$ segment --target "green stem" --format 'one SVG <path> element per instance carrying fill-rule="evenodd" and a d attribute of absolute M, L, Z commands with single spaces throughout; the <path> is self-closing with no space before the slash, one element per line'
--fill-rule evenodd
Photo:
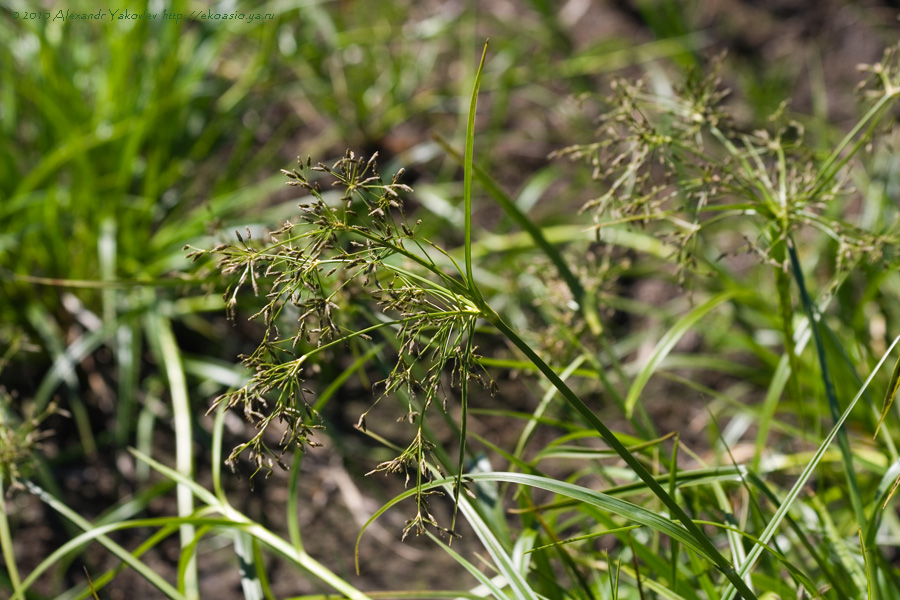
<path fill-rule="evenodd" d="M 472 234 L 472 174 L 473 166 L 475 118 L 478 92 L 481 82 L 488 44 L 486 40 L 477 72 L 469 108 L 466 137 L 464 168 L 465 259 L 465 263 L 467 283 L 474 297 L 478 300 L 479 304 L 484 303 L 476 286 L 473 271 L 471 246 Z"/>
<path fill-rule="evenodd" d="M 678 504 L 642 464 L 616 437 L 613 433 L 594 413 L 565 383 L 548 364 L 543 361 L 489 306 L 485 317 L 531 361 L 550 381 L 574 409 L 578 411 L 595 430 L 599 432 L 609 445 L 647 486 L 650 490 L 669 510 L 695 539 L 700 546 L 714 559 L 716 565 L 731 582 L 742 597 L 748 600 L 755 599 L 755 595 L 713 544 Z"/>
<path fill-rule="evenodd" d="M 459 368 L 461 405 L 459 441 L 459 456 L 457 468 L 457 479 L 454 488 L 454 511 L 451 531 L 456 531 L 456 522 L 460 491 L 462 487 L 462 480 L 465 461 L 466 449 L 469 392 L 468 377 L 468 366 L 462 362 L 466 358 L 460 358 Z M 466 343 L 465 357 L 472 356 L 474 344 L 474 332 L 475 320 L 471 319 L 465 327 Z"/>
<path fill-rule="evenodd" d="M 13 592 L 16 593 L 21 585 L 21 580 L 14 554 L 11 534 L 6 509 L 6 502 L 5 491 L 3 483 L 6 475 L 5 469 L 0 468 L 0 544 L 10 581 L 12 585 Z"/>
<path fill-rule="evenodd" d="M 299 521 L 299 494 L 298 487 L 300 470 L 303 456 L 303 452 L 295 452 L 293 463 L 291 467 L 288 490 L 287 513 L 287 523 L 290 543 L 298 553 L 304 551 Z"/>
<path fill-rule="evenodd" d="M 451 289 L 457 293 L 464 294 L 468 291 L 461 283 L 437 267 L 434 263 L 424 259 L 400 246 L 391 243 L 373 233 L 361 229 L 356 227 L 352 227 L 347 229 L 359 235 L 364 238 L 372 241 L 384 248 L 409 259 L 441 278 Z"/>

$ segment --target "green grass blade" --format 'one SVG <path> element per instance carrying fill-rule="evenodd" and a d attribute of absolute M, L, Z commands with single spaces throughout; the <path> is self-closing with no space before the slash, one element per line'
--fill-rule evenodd
<path fill-rule="evenodd" d="M 156 499 L 161 497 L 174 487 L 174 483 L 170 481 L 161 481 L 138 492 L 131 498 L 104 512 L 94 520 L 94 525 L 103 525 L 118 521 L 129 519 L 146 510 L 151 503 Z"/>
<path fill-rule="evenodd" d="M 553 399 L 559 393 L 555 387 L 548 385 L 547 389 L 538 406 L 533 413 L 534 418 L 528 421 L 522 431 L 512 454 L 517 458 L 521 459 L 526 446 L 539 422 L 539 419 L 543 416 Z M 580 366 L 584 361 L 586 357 L 584 355 L 580 355 L 563 370 L 560 376 L 563 381 L 567 380 Z"/>
<path fill-rule="evenodd" d="M 531 486 L 558 494 L 620 516 L 650 528 L 677 540 L 710 562 L 715 562 L 708 549 L 698 542 L 690 532 L 658 513 L 626 501 L 580 486 L 546 477 L 527 474 L 494 472 L 492 473 L 478 473 L 467 475 L 465 480 L 480 481 L 496 481 Z M 367 527 L 390 508 L 405 499 L 414 496 L 417 490 L 408 490 L 391 500 L 374 513 L 363 527 L 357 540 L 357 545 Z M 423 485 L 423 490 L 429 490 L 455 482 L 455 478 L 448 478 L 431 482 Z"/>
<path fill-rule="evenodd" d="M 108 324 L 100 329 L 84 333 L 65 347 L 63 334 L 56 325 L 55 319 L 39 304 L 31 304 L 26 309 L 29 320 L 34 328 L 38 331 L 53 357 L 53 363 L 51 368 L 42 379 L 34 398 L 35 410 L 39 412 L 44 410 L 49 403 L 53 394 L 60 383 L 64 383 L 71 389 L 77 389 L 76 365 L 102 345 L 112 334 L 114 330 L 113 324 Z"/>
<path fill-rule="evenodd" d="M 790 285 L 790 276 L 782 269 L 777 267 L 775 271 L 782 330 L 784 341 L 784 351 L 789 360 L 790 368 L 789 381 L 791 385 L 791 394 L 797 402 L 800 398 L 799 386 L 800 368 L 795 343 L 795 336 L 793 326 L 793 319 L 794 313 L 791 300 Z"/>
<path fill-rule="evenodd" d="M 891 498 L 897 481 L 900 480 L 900 460 L 896 460 L 888 469 L 882 477 L 879 483 L 872 506 L 872 514 L 867 524 L 868 528 L 864 531 L 865 535 L 864 538 L 867 545 L 870 546 L 875 543 L 875 538 L 880 520 L 883 512 Z"/>
<path fill-rule="evenodd" d="M 678 249 L 644 232 L 629 230 L 623 227 L 608 226 L 603 229 L 603 242 L 608 245 L 631 249 L 663 260 L 673 255 Z M 542 247 L 527 230 L 499 235 L 486 234 L 471 246 L 474 258 L 490 256 L 500 253 L 525 251 Z M 536 229 L 550 247 L 555 249 L 555 245 L 576 242 L 592 242 L 596 236 L 581 225 L 551 225 Z M 475 170 L 476 177 L 480 169 L 476 165 Z M 564 260 L 560 255 L 560 260 Z"/>
<path fill-rule="evenodd" d="M 811 594 L 816 592 L 816 586 L 808 576 L 802 571 L 787 557 L 776 548 L 768 545 L 738 527 L 715 522 L 705 521 L 698 521 L 698 523 L 726 530 L 740 538 L 744 538 L 748 540 L 758 547 L 767 552 L 782 564 L 795 580 L 798 583 L 804 587 L 807 593 Z"/>
<path fill-rule="evenodd" d="M 843 581 L 836 577 L 833 571 L 833 567 L 830 562 L 817 547 L 819 540 L 813 539 L 789 514 L 785 516 L 785 521 L 795 534 L 824 575 L 827 581 L 838 594 L 839 598 L 855 597 L 855 593 L 851 593 L 845 589 Z M 753 471 L 747 471 L 746 480 L 750 483 L 767 499 L 775 506 L 780 505 L 777 497 L 762 479 Z"/>
<path fill-rule="evenodd" d="M 370 592 L 369 595 L 373 600 L 377 599 L 392 600 L 455 600 L 459 598 L 465 598 L 471 600 L 484 600 L 484 594 L 476 594 L 469 591 L 455 590 L 423 590 L 403 590 Z M 287 600 L 341 600 L 332 595 L 325 595 L 317 594 L 313 595 L 296 596 L 284 599 Z"/>
<path fill-rule="evenodd" d="M 496 599 L 503 599 L 507 597 L 501 588 L 493 580 L 483 573 L 474 565 L 468 561 L 452 549 L 449 545 L 445 544 L 431 532 L 427 532 L 428 537 L 437 545 L 451 556 L 456 562 L 462 566 L 483 586 L 493 594 Z"/>
<path fill-rule="evenodd" d="M 767 442 L 768 431 L 772 425 L 779 400 L 791 374 L 791 360 L 785 355 L 780 360 L 769 386 L 763 405 L 763 410 L 758 425 L 759 429 L 756 440 L 756 450 L 753 460 L 752 471 L 758 471 L 764 448 Z M 796 354 L 801 355 L 812 336 L 809 318 L 804 317 L 795 331 L 795 338 L 793 343 Z M 818 312 L 824 311 L 835 296 L 830 293 L 825 295 L 817 307 Z M 837 276 L 831 290 L 837 290 L 847 278 L 847 274 Z"/>
<path fill-rule="evenodd" d="M 137 403 L 135 391 L 139 389 L 140 355 L 141 330 L 133 321 L 120 322 L 116 332 L 116 339 L 115 348 L 118 373 L 117 378 L 117 387 L 118 395 L 116 407 L 116 440 L 119 450 L 123 449 L 128 443 L 128 439 L 131 433 L 134 420 L 134 414 Z"/>
<path fill-rule="evenodd" d="M 685 333 L 707 314 L 721 304 L 747 292 L 742 290 L 732 289 L 719 294 L 696 307 L 678 321 L 658 342 L 646 364 L 638 374 L 629 390 L 625 403 L 626 417 L 631 418 L 640 395 L 650 378 L 663 360 L 671 351 Z"/>
<path fill-rule="evenodd" d="M 482 78 L 488 44 L 486 41 L 476 75 L 471 98 L 467 123 L 464 170 L 465 255 L 465 263 L 467 283 L 469 289 L 477 300 L 482 300 L 474 279 L 471 248 L 472 244 L 472 190 L 475 122 L 477 99 L 478 93 Z"/>
<path fill-rule="evenodd" d="M 829 547 L 832 565 L 837 569 L 848 575 L 850 580 L 857 589 L 861 590 L 866 588 L 866 574 L 864 566 L 859 563 L 855 550 L 855 544 L 853 538 L 844 535 L 835 522 L 829 509 L 818 495 L 810 494 L 809 505 L 815 512 L 821 525 L 823 542 Z"/>
<path fill-rule="evenodd" d="M 455 507 L 459 506 L 459 498 L 462 488 L 462 479 L 466 456 L 466 450 L 468 419 L 469 389 L 469 379 L 467 367 L 460 367 L 466 370 L 460 376 L 460 405 L 461 411 L 459 419 L 459 456 L 457 466 L 457 480 L 453 490 L 453 500 Z M 474 342 L 474 330 L 475 324 L 474 320 L 467 323 L 465 332 L 466 356 L 470 356 L 473 352 Z M 455 531 L 457 513 L 455 508 L 451 524 L 451 531 Z"/>
<path fill-rule="evenodd" d="M 247 534 L 239 531 L 234 533 L 234 543 L 235 553 L 238 557 L 241 583 L 241 587 L 246 600 L 263 600 L 263 587 L 256 569 L 252 546 L 251 537 Z"/>
<path fill-rule="evenodd" d="M 131 448 L 132 453 L 139 459 L 145 462 L 165 476 L 188 487 L 197 497 L 222 514 L 233 524 L 240 527 L 259 541 L 343 594 L 352 600 L 370 600 L 368 596 L 345 581 L 304 551 L 296 548 L 289 542 L 283 539 L 227 504 L 223 504 L 216 496 L 191 479 L 185 477 L 176 471 Z"/>
<path fill-rule="evenodd" d="M 187 596 L 189 587 L 193 584 L 197 584 L 200 580 L 194 579 L 196 574 L 197 550 L 198 545 L 203 537 L 211 531 L 210 525 L 202 525 L 196 528 L 193 523 L 190 523 L 192 532 L 194 532 L 194 536 L 188 544 L 182 546 L 177 565 L 177 572 L 176 579 L 179 591 Z M 183 526 L 179 528 L 181 530 Z"/>
<path fill-rule="evenodd" d="M 211 451 L 211 469 L 213 490 L 215 495 L 221 503 L 227 504 L 227 500 L 222 482 L 221 474 L 223 461 L 222 454 L 222 442 L 224 431 L 227 407 L 223 404 L 216 408 L 216 412 L 213 427 L 213 435 Z"/>
<path fill-rule="evenodd" d="M 873 580 L 871 576 L 873 565 L 870 564 L 870 560 L 866 549 L 866 545 L 864 542 L 862 529 L 860 527 L 858 534 L 861 552 L 866 573 L 866 580 L 867 598 L 874 598 L 876 597 L 873 592 Z"/>
<path fill-rule="evenodd" d="M 255 538 L 250 539 L 252 546 L 254 560 L 257 567 L 256 573 L 262 589 L 263 595 L 266 600 L 277 600 L 271 589 L 269 578 L 266 569 L 266 562 L 263 556 L 260 542 Z"/>
<path fill-rule="evenodd" d="M 156 471 L 179 484 L 187 488 L 202 501 L 210 507 L 220 507 L 222 504 L 221 500 L 198 483 L 193 478 L 186 476 L 178 471 L 167 466 L 157 461 L 143 453 L 133 448 L 128 450 L 139 460 L 147 464 Z"/>
<path fill-rule="evenodd" d="M 629 525 L 597 532 L 577 536 L 557 541 L 530 549 L 528 553 L 535 552 L 557 547 L 568 544 L 623 532 L 643 527 L 643 525 Z"/>
<path fill-rule="evenodd" d="M 832 377 L 829 368 L 820 327 L 828 327 L 817 312 L 813 303 L 807 291 L 801 266 L 793 242 L 788 240 L 787 246 L 793 273 L 798 285 L 801 300 L 811 325 L 813 341 L 816 349 L 821 372 L 821 377 L 825 390 L 833 420 L 837 421 L 840 414 L 840 409 Z M 858 526 L 865 528 L 866 520 L 861 496 L 853 462 L 852 452 L 846 431 L 838 429 L 837 434 L 838 445 L 842 454 L 849 495 Z"/>
<path fill-rule="evenodd" d="M 3 468 L 0 468 L 0 550 L 2 550 L 4 561 L 13 593 L 18 595 L 21 583 L 21 579 L 13 550 L 13 546 L 7 514 L 7 509 L 6 492 L 4 488 L 4 480 L 6 476 Z"/>
<path fill-rule="evenodd" d="M 148 315 L 148 331 L 153 339 L 153 347 L 157 353 L 157 362 L 163 365 L 168 382 L 168 387 L 171 397 L 176 443 L 176 469 L 187 478 L 192 479 L 194 471 L 193 460 L 193 445 L 192 414 L 181 353 L 174 336 L 170 322 L 157 309 Z M 199 583 L 196 560 L 192 559 L 187 568 L 184 579 L 186 596 L 191 599 L 199 598 Z M 178 516 L 187 516 L 193 513 L 193 502 L 191 490 L 184 485 L 178 485 L 177 492 Z M 186 524 L 182 528 L 180 536 L 183 548 L 193 541 L 195 534 L 191 526 Z"/>
<path fill-rule="evenodd" d="M 474 480 L 503 481 L 537 488 L 552 492 L 615 514 L 664 534 L 679 541 L 707 560 L 713 563 L 713 558 L 705 548 L 684 528 L 658 513 L 629 502 L 584 487 L 542 476 L 516 473 L 495 473 L 475 474 L 467 476 Z"/>
<path fill-rule="evenodd" d="M 461 495 L 459 508 L 493 560 L 495 565 L 506 580 L 517 600 L 537 600 L 537 595 L 527 583 L 524 574 L 517 568 L 515 563 L 504 548 L 502 543 L 494 534 L 467 497 Z M 485 481 L 491 481 L 486 478 L 479 478 Z"/>
<path fill-rule="evenodd" d="M 287 513 L 286 517 L 288 532 L 288 537 L 293 547 L 299 552 L 303 552 L 303 546 L 299 520 L 300 509 L 299 504 L 299 478 L 303 455 L 303 452 L 295 452 L 294 458 L 291 467 L 288 489 L 288 499 L 286 505 L 286 509 Z"/>
<path fill-rule="evenodd" d="M 844 137 L 821 166 L 817 174 L 813 194 L 819 193 L 836 175 L 839 171 L 858 151 L 868 141 L 874 128 L 886 112 L 886 108 L 900 96 L 900 89 L 894 89 L 891 94 L 886 94 L 878 100 Z M 844 152 L 857 136 L 868 127 L 866 133 L 862 135 L 848 152 Z"/>

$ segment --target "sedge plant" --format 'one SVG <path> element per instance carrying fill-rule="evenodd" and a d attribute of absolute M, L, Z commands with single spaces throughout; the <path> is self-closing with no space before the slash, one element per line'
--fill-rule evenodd
<path fill-rule="evenodd" d="M 282 463 L 283 452 L 315 445 L 314 431 L 319 422 L 304 381 L 304 365 L 314 356 L 357 343 L 373 343 L 378 335 L 398 348 L 393 368 L 382 383 L 382 396 L 402 390 L 410 400 L 403 418 L 415 428 L 411 441 L 396 458 L 377 465 L 375 471 L 398 472 L 414 479 L 415 516 L 407 522 L 406 531 L 424 532 L 428 526 L 441 528 L 429 510 L 429 495 L 436 485 L 427 481 L 442 469 L 425 432 L 426 413 L 440 398 L 446 407 L 446 386 L 457 385 L 461 404 L 460 445 L 466 444 L 466 409 L 472 381 L 493 387 L 480 366 L 475 343 L 476 324 L 485 323 L 510 343 L 555 387 L 559 394 L 604 441 L 659 502 L 668 517 L 661 519 L 629 501 L 615 501 L 617 512 L 673 537 L 715 568 L 743 598 L 756 598 L 749 586 L 680 503 L 562 378 L 488 303 L 475 280 L 472 253 L 472 193 L 475 108 L 484 58 L 483 54 L 470 106 L 464 163 L 465 246 L 461 265 L 446 250 L 416 234 L 416 223 L 407 218 L 402 196 L 411 192 L 398 173 L 386 184 L 376 172 L 375 157 L 366 159 L 349 152 L 332 166 L 300 162 L 297 169 L 285 172 L 290 184 L 306 191 L 311 198 L 302 204 L 300 223 L 287 223 L 261 243 L 237 232 L 238 243 L 223 244 L 210 251 L 193 250 L 195 259 L 209 252 L 219 257 L 219 269 L 235 278 L 225 297 L 230 305 L 236 304 L 240 288 L 248 286 L 268 300 L 256 316 L 263 321 L 267 332 L 257 349 L 242 360 L 253 374 L 248 385 L 220 397 L 215 404 L 239 408 L 256 427 L 257 435 L 234 449 L 228 460 L 233 463 L 245 453 L 260 471 Z M 462 450 L 451 485 L 454 501 L 462 507 Z M 314 176 L 318 171 L 329 177 L 340 192 L 332 195 Z M 272 448 L 265 433 L 276 423 L 281 429 L 279 443 Z M 357 427 L 366 430 L 366 413 L 362 414 Z M 297 323 L 286 336 L 281 333 L 292 321 Z"/>
<path fill-rule="evenodd" d="M 900 465 L 890 434 L 897 368 L 879 408 L 871 390 L 897 343 L 863 338 L 828 312 L 857 274 L 894 268 L 898 241 L 896 210 L 880 200 L 881 219 L 858 220 L 849 209 L 857 191 L 849 184 L 865 182 L 857 157 L 891 138 L 885 128 L 900 91 L 897 48 L 891 48 L 880 63 L 865 68 L 865 114 L 827 153 L 807 150 L 804 127 L 781 106 L 766 129 L 746 130 L 733 122 L 717 75 L 690 77 L 682 88 L 652 93 L 641 82 L 616 81 L 610 110 L 600 119 L 597 142 L 563 148 L 557 155 L 586 161 L 603 192 L 582 207 L 595 243 L 653 254 L 694 301 L 633 369 L 622 368 L 628 352 L 599 321 L 610 300 L 551 240 L 551 232 L 533 225 L 474 159 L 474 119 L 485 54 L 477 72 L 469 109 L 464 153 L 456 153 L 463 166 L 463 247 L 449 250 L 419 233 L 420 222 L 409 216 L 402 170 L 385 182 L 377 172 L 376 159 L 348 153 L 331 166 L 306 160 L 285 174 L 289 184 L 306 192 L 298 222 L 287 222 L 263 241 L 244 234 L 211 250 L 191 249 L 194 258 L 212 254 L 233 282 L 224 296 L 232 308 L 245 287 L 266 299 L 257 315 L 266 330 L 262 341 L 243 361 L 252 374 L 249 384 L 216 399 L 215 408 L 238 408 L 256 427 L 256 435 L 235 447 L 226 461 L 235 466 L 245 455 L 259 472 L 286 465 L 285 453 L 314 447 L 320 423 L 307 365 L 349 347 L 357 356 L 372 357 L 394 349 L 374 404 L 390 396 L 401 397 L 412 440 L 372 471 L 402 474 L 412 487 L 379 510 L 373 520 L 402 500 L 412 499 L 416 508 L 403 533 L 429 534 L 495 597 L 647 597 L 647 590 L 665 598 L 850 597 L 891 597 L 898 577 L 879 544 L 879 532 L 897 528 L 881 514 L 900 478 Z M 566 305 L 577 312 L 560 331 L 577 358 L 557 365 L 482 289 L 473 230 L 473 189 L 476 179 L 520 225 L 575 300 Z M 567 380 L 601 381 L 637 432 L 652 432 L 645 402 L 651 379 L 661 376 L 705 395 L 730 422 L 724 430 L 711 418 L 721 455 L 714 466 L 676 436 L 641 437 L 614 430 Z M 720 391 L 671 371 L 671 365 L 704 367 L 674 351 L 687 332 L 703 321 L 738 331 L 766 324 L 780 339 L 780 354 L 750 335 L 709 340 L 724 352 L 751 351 L 761 363 L 763 402 L 751 408 L 735 400 L 739 391 Z M 546 382 L 544 399 L 533 415 L 500 414 L 529 421 L 513 453 L 468 430 L 469 401 L 480 385 L 492 394 L 503 394 L 486 370 L 490 366 L 540 373 Z M 446 492 L 486 547 L 500 579 L 490 578 L 431 533 L 456 535 L 455 521 L 440 524 L 429 504 Z M 459 398 L 458 460 L 430 436 L 428 415 Z M 517 485 L 523 528 L 514 535 L 485 499 L 501 485 Z M 467 448 L 476 442 L 510 462 L 508 472 L 467 468 Z M 589 461 L 616 458 L 620 467 L 594 463 L 567 479 L 548 475 L 543 464 L 559 457 Z M 571 552 L 565 548 L 604 536 L 618 539 L 627 562 L 591 551 Z M 523 450 L 539 424 L 568 431 L 527 461 Z M 885 455 L 874 460 L 845 425 L 850 421 L 878 436 Z M 729 448 L 755 422 L 752 459 L 741 463 Z M 501 338 L 515 354 L 502 361 L 481 356 L 477 345 Z M 774 434 L 793 436 L 813 450 L 768 452 Z M 709 358 L 706 368 L 734 373 L 756 372 L 722 356 Z M 750 277 L 729 268 L 728 259 L 741 252 L 757 258 Z M 552 551 L 575 586 L 569 590 L 555 584 Z M 597 474 L 608 484 L 603 493 L 575 483 L 584 474 Z M 818 294 L 810 284 L 812 264 L 829 275 Z M 558 500 L 538 506 L 527 490 L 550 491 Z M 545 416 L 550 404 L 560 399 L 569 421 Z M 816 472 L 827 495 L 802 494 Z M 798 479 L 781 487 L 769 476 L 797 470 Z M 792 426 L 782 411 L 793 411 L 813 427 Z M 837 493 L 841 496 L 839 520 L 828 513 Z M 588 439 L 602 439 L 603 450 L 577 444 Z M 564 540 L 561 532 L 573 526 L 585 533 Z M 357 428 L 367 433 L 369 409 L 360 416 Z M 679 466 L 686 454 L 697 467 Z M 863 382 L 861 363 L 872 366 Z M 578 239 L 566 229 L 565 242 Z"/>

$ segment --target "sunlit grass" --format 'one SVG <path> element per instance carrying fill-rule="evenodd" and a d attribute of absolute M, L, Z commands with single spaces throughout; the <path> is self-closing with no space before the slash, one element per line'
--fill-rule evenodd
<path fill-rule="evenodd" d="M 272 561 L 295 568 L 314 590 L 346 597 L 659 598 L 894 597 L 900 575 L 891 560 L 900 525 L 889 509 L 900 470 L 895 442 L 897 278 L 897 170 L 893 117 L 900 88 L 894 49 L 867 71 L 859 121 L 837 136 L 837 125 L 780 107 L 770 122 L 737 127 L 714 73 L 701 54 L 710 37 L 692 32 L 671 3 L 639 3 L 642 17 L 660 39 L 639 46 L 619 39 L 577 49 L 548 3 L 532 2 L 526 35 L 489 12 L 422 15 L 412 3 L 359 3 L 355 12 L 319 4 L 279 7 L 276 22 L 221 25 L 164 22 L 92 28 L 0 19 L 0 196 L 0 305 L 3 378 L 22 389 L 0 389 L 0 493 L 32 494 L 65 522 L 67 542 L 23 570 L 12 546 L 21 543 L 12 501 L 0 506 L 1 587 L 15 598 L 38 598 L 32 587 L 52 579 L 63 599 L 99 597 L 127 566 L 169 598 L 198 598 L 205 574 L 196 562 L 213 540 L 233 552 L 236 578 L 246 598 L 273 598 Z M 301 534 L 302 452 L 350 452 L 336 427 L 347 387 L 375 394 L 356 424 L 368 454 L 353 469 L 407 479 L 409 489 L 377 510 L 359 537 L 388 509 L 407 512 L 406 534 L 426 534 L 459 565 L 458 589 L 365 592 L 366 583 L 306 552 Z M 620 79 L 610 95 L 582 97 L 585 115 L 570 115 L 573 129 L 550 132 L 557 155 L 513 192 L 503 179 L 518 168 L 504 134 L 511 107 L 545 113 L 571 93 L 592 91 L 593 75 L 646 64 L 649 84 Z M 135 466 L 134 492 L 91 521 L 68 504 L 58 468 L 105 455 Z M 272 469 L 289 468 L 285 531 L 276 531 L 235 507 L 222 464 L 263 477 Z M 78 434 L 60 457 L 40 455 L 43 422 L 62 409 Z M 155 572 L 148 559 L 170 536 L 178 539 L 179 559 L 169 572 Z M 426 176 L 421 184 L 375 176 L 374 148 L 386 153 L 386 176 L 406 165 Z M 236 447 L 225 447 L 228 407 L 254 425 Z M 274 194 L 286 181 L 277 172 L 296 151 L 322 158 L 285 172 L 295 194 Z M 69 568 L 101 549 L 120 562 L 109 570 Z M 256 311 L 261 330 L 220 328 L 226 311 L 241 321 Z M 464 531 L 484 547 L 483 556 L 463 552 L 452 537 Z M 118 531 L 151 531 L 136 549 L 116 542 Z M 147 516 L 152 502 L 176 497 L 172 516 Z M 390 137 L 409 125 L 433 134 L 405 143 Z M 243 367 L 222 361 L 225 350 L 248 348 Z M 482 29 L 491 29 L 491 45 L 479 64 Z M 592 112 L 605 113 L 593 134 L 585 129 Z M 638 291 L 647 280 L 660 285 L 655 295 Z M 154 446 L 161 434 L 174 441 L 171 450 Z M 265 329 L 265 339 L 232 339 Z M 767 95 L 753 111 L 780 103 Z"/>

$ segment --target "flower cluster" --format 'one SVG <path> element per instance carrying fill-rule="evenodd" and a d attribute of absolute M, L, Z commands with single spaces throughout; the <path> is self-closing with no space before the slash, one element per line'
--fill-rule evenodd
<path fill-rule="evenodd" d="M 233 281 L 224 295 L 232 315 L 242 289 L 249 286 L 255 294 L 266 296 L 263 308 L 253 316 L 265 325 L 263 340 L 252 354 L 240 357 L 253 374 L 245 386 L 219 397 L 213 405 L 241 409 L 246 419 L 256 425 L 256 436 L 234 448 L 228 460 L 232 466 L 247 451 L 258 470 L 271 470 L 276 463 L 284 467 L 283 452 L 315 445 L 314 432 L 322 426 L 312 400 L 314 395 L 303 379 L 310 363 L 326 353 L 353 344 L 395 348 L 391 372 L 381 383 L 374 405 L 387 395 L 399 395 L 407 400 L 407 410 L 400 418 L 418 427 L 413 443 L 395 459 L 376 466 L 375 471 L 415 473 L 418 486 L 428 474 L 426 466 L 429 445 L 422 436 L 422 419 L 437 398 L 445 410 L 449 385 L 465 388 L 469 379 L 487 381 L 475 368 L 474 326 L 480 312 L 458 266 L 447 253 L 417 234 L 417 224 L 407 219 L 402 194 L 413 191 L 401 182 L 402 170 L 385 184 L 376 171 L 376 156 L 366 160 L 349 152 L 331 166 L 298 161 L 298 169 L 283 171 L 291 185 L 306 191 L 310 197 L 301 205 L 299 222 L 285 224 L 263 243 L 236 232 L 237 243 L 222 244 L 208 251 L 192 249 L 191 257 L 212 254 L 218 258 L 218 269 Z M 284 429 L 275 448 L 267 444 L 265 431 L 276 422 Z M 358 428 L 365 432 L 367 411 L 359 417 Z M 318 173 L 332 180 L 332 194 Z M 420 521 L 434 521 L 422 512 Z"/>
<path fill-rule="evenodd" d="M 589 162 L 594 179 L 603 184 L 604 193 L 583 205 L 583 210 L 592 212 L 598 233 L 609 225 L 657 223 L 678 249 L 677 263 L 683 268 L 696 266 L 697 239 L 703 229 L 734 216 L 756 223 L 756 238 L 746 241 L 765 261 L 786 270 L 785 246 L 793 232 L 806 226 L 825 233 L 837 242 L 836 271 L 847 269 L 859 259 L 881 259 L 884 251 L 898 241 L 895 236 L 868 230 L 833 215 L 847 212 L 832 209 L 835 202 L 852 200 L 853 191 L 845 165 L 871 140 L 872 127 L 900 94 L 900 66 L 897 46 L 888 50 L 880 63 L 860 68 L 869 75 L 861 87 L 872 108 L 830 155 L 818 156 L 805 143 L 803 125 L 787 117 L 784 103 L 770 118 L 771 128 L 742 132 L 721 101 L 728 96 L 715 73 L 705 77 L 689 77 L 683 88 L 651 93 L 644 82 L 615 81 L 609 110 L 599 119 L 596 142 L 564 148 L 555 155 Z"/>

